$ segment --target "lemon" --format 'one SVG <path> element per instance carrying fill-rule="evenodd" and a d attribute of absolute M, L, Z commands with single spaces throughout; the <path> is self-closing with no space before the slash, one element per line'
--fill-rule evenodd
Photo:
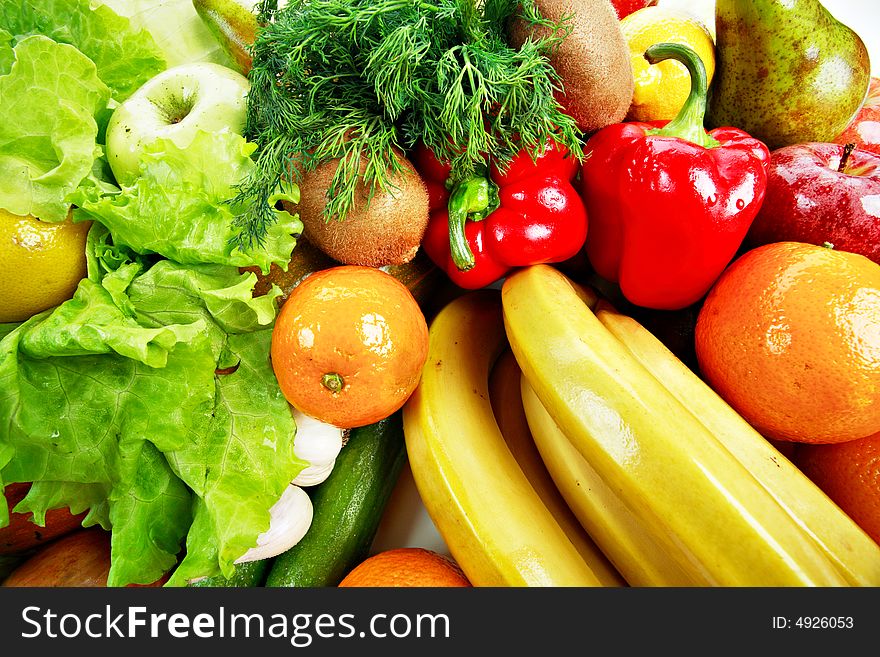
<path fill-rule="evenodd" d="M 626 120 L 638 121 L 671 120 L 678 114 L 690 91 L 690 77 L 685 66 L 678 61 L 667 60 L 651 65 L 644 56 L 645 49 L 657 43 L 669 42 L 687 45 L 698 54 L 706 69 L 707 81 L 711 82 L 715 67 L 715 45 L 711 32 L 697 17 L 683 10 L 661 6 L 649 6 L 633 12 L 620 21 L 620 26 L 629 47 L 635 85 L 632 102 Z"/>
<path fill-rule="evenodd" d="M 40 221 L 32 216 L 18 216 L 0 208 L 0 323 L 22 321 L 41 311 L 55 306 L 71 297 L 79 282 L 86 274 L 85 242 L 91 222 L 73 223 L 69 215 L 65 222 L 52 223 Z"/>

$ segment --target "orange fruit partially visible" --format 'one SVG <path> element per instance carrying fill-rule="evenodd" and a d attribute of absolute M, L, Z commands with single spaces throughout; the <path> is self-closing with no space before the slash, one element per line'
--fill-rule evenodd
<path fill-rule="evenodd" d="M 470 583 L 454 560 L 431 550 L 420 548 L 396 548 L 381 552 L 366 559 L 352 569 L 338 585 L 340 587 L 471 587 Z"/>
<path fill-rule="evenodd" d="M 372 267 L 345 265 L 314 272 L 295 287 L 279 312 L 272 334 L 271 355 L 273 369 L 282 391 L 289 403 L 307 415 L 341 428 L 353 428 L 377 422 L 399 409 L 417 386 L 428 351 L 428 331 L 424 314 L 408 289 L 391 275 Z"/>
<path fill-rule="evenodd" d="M 864 256 L 803 243 L 779 241 L 748 251 L 727 268 L 709 293 L 699 313 L 694 336 L 699 369 L 716 392 L 768 439 L 811 443 L 836 443 L 862 438 L 880 432 L 880 266 Z"/>
<path fill-rule="evenodd" d="M 60 304 L 72 296 L 80 280 L 86 276 L 85 244 L 91 222 L 73 223 L 69 216 L 65 221 L 56 223 L 44 222 L 32 216 L 19 216 L 0 208 L 0 323 L 24 321 L 33 315 Z"/>
<path fill-rule="evenodd" d="M 822 445 L 798 445 L 793 462 L 876 542 L 880 545 L 880 433 L 871 436 L 838 444 Z"/>

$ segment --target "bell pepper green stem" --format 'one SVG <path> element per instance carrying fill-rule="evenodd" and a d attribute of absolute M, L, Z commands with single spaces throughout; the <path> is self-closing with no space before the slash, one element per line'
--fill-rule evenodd
<path fill-rule="evenodd" d="M 662 128 L 647 131 L 649 134 L 676 137 L 707 148 L 717 147 L 720 143 L 709 135 L 704 128 L 704 121 L 707 101 L 708 83 L 705 67 L 698 54 L 687 45 L 675 43 L 659 43 L 651 46 L 645 51 L 645 57 L 652 65 L 668 59 L 673 59 L 683 64 L 689 72 L 691 83 L 690 92 L 678 115 Z"/>
<path fill-rule="evenodd" d="M 474 220 L 480 220 L 489 214 L 485 211 L 489 208 L 492 198 L 489 180 L 483 176 L 477 176 L 459 181 L 451 191 L 447 206 L 450 247 L 452 258 L 457 268 L 462 271 L 471 270 L 475 265 L 475 257 L 467 242 L 465 231 L 465 225 L 470 215 Z"/>

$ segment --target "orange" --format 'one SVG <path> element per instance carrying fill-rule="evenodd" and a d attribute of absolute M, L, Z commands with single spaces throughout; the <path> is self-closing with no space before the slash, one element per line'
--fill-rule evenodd
<path fill-rule="evenodd" d="M 715 283 L 698 314 L 694 343 L 700 370 L 715 391 L 768 439 L 811 443 L 836 443 L 862 438 L 880 431 L 880 266 L 861 255 L 803 243 L 779 241 L 748 251 L 730 265 Z"/>
<path fill-rule="evenodd" d="M 876 542 L 880 544 L 880 433 L 871 436 L 833 445 L 799 445 L 795 453 L 794 463 L 813 481 Z"/>
<path fill-rule="evenodd" d="M 282 391 L 289 403 L 307 415 L 341 428 L 352 428 L 377 422 L 399 409 L 417 386 L 428 351 L 428 331 L 425 317 L 409 290 L 391 275 L 373 267 L 342 265 L 313 273 L 295 287 L 279 312 L 272 334 L 271 351 L 272 366 Z"/>
<path fill-rule="evenodd" d="M 53 223 L 40 221 L 32 216 L 18 216 L 0 208 L 0 323 L 24 321 L 33 315 L 59 304 L 72 296 L 79 282 L 87 273 L 85 249 L 87 234 L 92 222 L 73 223 L 69 217 L 63 222 Z"/>
<path fill-rule="evenodd" d="M 339 584 L 339 587 L 470 587 L 470 583 L 454 560 L 438 553 L 424 548 L 396 548 L 381 552 L 366 559 L 349 572 Z"/>

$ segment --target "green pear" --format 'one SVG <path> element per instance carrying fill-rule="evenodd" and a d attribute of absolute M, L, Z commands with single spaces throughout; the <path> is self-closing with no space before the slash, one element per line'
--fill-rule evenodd
<path fill-rule="evenodd" d="M 706 120 L 709 127 L 736 126 L 763 141 L 772 149 L 788 145 L 813 141 L 831 141 L 846 128 L 866 98 L 871 72 L 868 52 L 862 40 L 854 30 L 835 19 L 818 0 L 717 0 L 715 5 L 716 37 L 716 69 L 711 89 Z"/>
<path fill-rule="evenodd" d="M 194 8 L 223 48 L 234 61 L 240 73 L 247 75 L 250 70 L 252 62 L 249 48 L 253 43 L 259 26 L 255 10 L 256 0 L 192 0 Z"/>

